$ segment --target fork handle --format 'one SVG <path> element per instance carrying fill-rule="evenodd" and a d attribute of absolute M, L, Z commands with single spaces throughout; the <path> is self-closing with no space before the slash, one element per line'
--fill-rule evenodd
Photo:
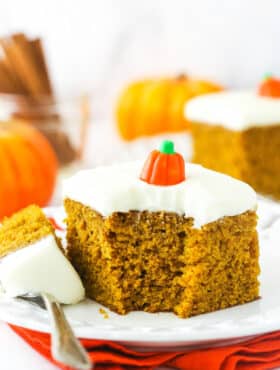
<path fill-rule="evenodd" d="M 91 362 L 87 353 L 74 334 L 59 303 L 55 299 L 52 295 L 44 293 L 40 293 L 44 301 L 49 314 L 50 319 L 51 323 L 51 350 L 53 358 L 62 363 L 76 369 L 89 370 L 93 368 Z"/>

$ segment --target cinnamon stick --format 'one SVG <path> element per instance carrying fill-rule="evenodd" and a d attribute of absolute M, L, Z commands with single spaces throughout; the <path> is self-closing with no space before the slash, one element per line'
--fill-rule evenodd
<path fill-rule="evenodd" d="M 4 62 L 2 61 L 0 61 L 0 91 L 4 93 L 16 94 L 18 92 L 16 84 L 13 79 L 12 76 L 10 76 L 9 72 L 6 67 Z"/>
<path fill-rule="evenodd" d="M 22 83 L 19 77 L 15 71 L 15 61 L 14 61 L 11 53 L 10 52 L 10 47 L 7 43 L 7 40 L 3 39 L 0 39 L 0 44 L 2 52 L 4 56 L 2 59 L 2 62 L 4 66 L 8 76 L 10 76 L 10 78 L 16 90 L 17 94 L 22 94 L 26 95 L 28 93 L 27 92 Z"/>
<path fill-rule="evenodd" d="M 31 96 L 35 97 L 40 96 L 45 94 L 45 90 L 44 82 L 42 81 L 40 68 L 34 59 L 30 44 L 22 34 L 18 34 L 12 36 L 6 47 L 9 51 L 12 60 L 17 61 L 14 64 L 14 69 L 17 75 Z"/>
<path fill-rule="evenodd" d="M 50 80 L 48 70 L 44 53 L 41 41 L 38 37 L 37 39 L 30 41 L 30 45 L 32 46 L 33 56 L 34 54 L 34 60 L 37 60 L 38 65 L 41 70 L 41 77 L 44 83 L 45 89 L 45 93 L 51 96 L 53 95 L 53 91 Z"/>
<path fill-rule="evenodd" d="M 71 162 L 79 156 L 80 148 L 76 151 L 73 147 L 69 137 L 63 129 L 62 119 L 58 113 L 52 110 L 55 101 L 54 94 L 41 41 L 39 38 L 29 39 L 24 33 L 17 33 L 8 37 L 0 38 L 0 93 L 11 93 L 17 95 L 14 99 L 17 99 L 17 110 L 13 113 L 13 117 L 24 119 L 36 126 L 46 137 L 53 147 L 61 164 L 66 164 Z M 84 141 L 87 116 L 87 105 L 83 102 L 83 127 L 81 135 Z"/>

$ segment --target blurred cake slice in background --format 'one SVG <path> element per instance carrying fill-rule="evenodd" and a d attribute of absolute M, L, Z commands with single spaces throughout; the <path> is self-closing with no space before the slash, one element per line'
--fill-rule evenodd
<path fill-rule="evenodd" d="M 29 206 L 11 217 L 5 219 L 0 227 L 0 282 L 5 293 L 9 296 L 14 297 L 30 293 L 37 294 L 41 292 L 51 294 L 58 302 L 66 304 L 73 304 L 81 301 L 84 297 L 84 289 L 81 281 L 77 273 L 65 255 L 60 241 L 56 236 L 52 225 L 38 206 Z"/>
<path fill-rule="evenodd" d="M 269 77 L 260 85 L 259 91 L 250 90 L 234 91 L 226 91 L 218 94 L 214 93 L 192 99 L 186 104 L 185 113 L 187 119 L 191 121 L 191 130 L 193 141 L 193 154 L 192 161 L 203 165 L 214 170 L 228 174 L 249 183 L 257 192 L 280 199 L 280 150 L 280 81 Z"/>

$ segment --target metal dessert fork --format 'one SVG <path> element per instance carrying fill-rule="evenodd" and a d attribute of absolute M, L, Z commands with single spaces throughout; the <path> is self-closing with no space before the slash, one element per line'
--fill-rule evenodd
<path fill-rule="evenodd" d="M 79 370 L 88 370 L 93 369 L 93 366 L 86 351 L 75 336 L 60 305 L 52 295 L 44 293 L 36 294 L 30 293 L 16 297 L 34 304 L 48 311 L 51 323 L 51 350 L 53 358 L 62 363 Z"/>

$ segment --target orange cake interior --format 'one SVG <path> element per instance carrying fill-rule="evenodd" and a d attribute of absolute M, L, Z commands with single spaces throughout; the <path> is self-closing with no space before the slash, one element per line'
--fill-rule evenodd
<path fill-rule="evenodd" d="M 193 141 L 193 154 L 192 161 L 217 171 L 228 174 L 249 184 L 258 192 L 280 200 L 280 177 L 279 173 L 280 163 L 280 97 L 261 96 L 255 91 L 226 91 L 218 94 L 210 94 L 201 98 L 195 98 L 186 105 L 186 115 L 192 123 L 191 130 Z M 280 92 L 280 80 L 279 82 L 279 94 Z"/>
<path fill-rule="evenodd" d="M 259 266 L 258 261 L 259 253 L 256 226 L 257 218 L 255 212 L 247 212 L 237 216 L 224 218 L 206 225 L 199 229 L 193 228 L 193 220 L 173 213 L 157 212 L 142 212 L 114 213 L 105 219 L 95 211 L 77 202 L 66 199 L 68 255 L 81 277 L 86 289 L 87 296 L 122 314 L 135 310 L 143 310 L 148 312 L 171 311 L 182 317 L 187 317 L 224 308 L 254 300 L 259 297 Z"/>
<path fill-rule="evenodd" d="M 32 205 L 16 213 L 12 216 L 4 219 L 0 227 L 0 258 L 8 254 L 33 243 L 49 235 L 54 235 L 55 237 L 53 226 L 39 207 L 35 205 Z"/>
<path fill-rule="evenodd" d="M 203 165 L 214 170 L 228 174 L 248 183 L 258 192 L 264 194 L 280 199 L 280 178 L 279 174 L 280 162 L 280 155 L 277 155 L 280 147 L 280 122 L 278 126 L 260 127 L 251 128 L 240 132 L 236 132 L 217 125 L 218 126 L 194 123 L 192 124 L 193 146 L 193 156 L 192 161 Z"/>

